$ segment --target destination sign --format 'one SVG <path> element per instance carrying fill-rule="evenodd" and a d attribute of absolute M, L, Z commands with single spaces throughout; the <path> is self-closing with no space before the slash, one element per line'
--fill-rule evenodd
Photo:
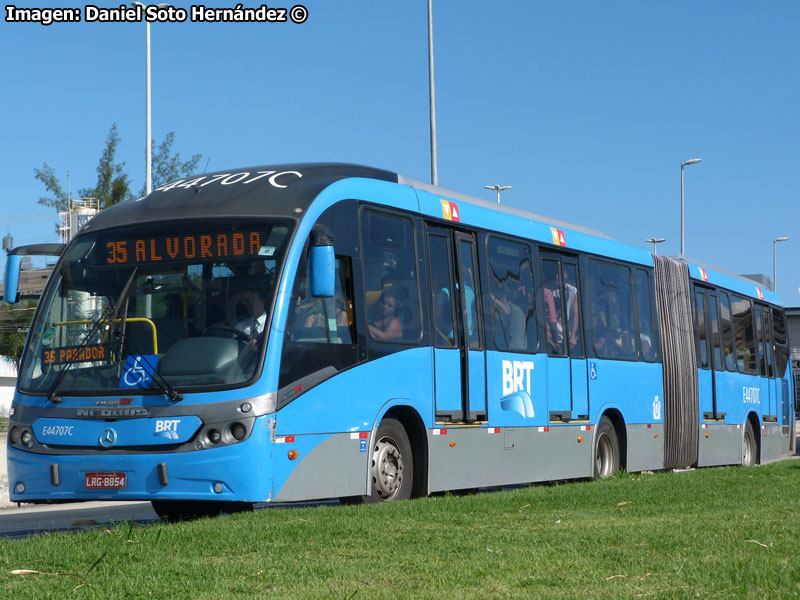
<path fill-rule="evenodd" d="M 55 365 L 60 364 L 99 361 L 105 360 L 108 356 L 108 348 L 104 345 L 91 345 L 87 346 L 71 346 L 52 349 L 44 349 L 42 352 L 42 363 L 45 365 Z"/>
<path fill-rule="evenodd" d="M 232 231 L 213 233 L 197 233 L 189 235 L 174 235 L 168 234 L 108 240 L 103 244 L 98 263 L 109 265 L 129 265 L 175 261 L 206 260 L 223 260 L 253 257 L 270 253 L 262 247 L 261 239 L 266 237 L 261 231 L 230 232 Z"/>

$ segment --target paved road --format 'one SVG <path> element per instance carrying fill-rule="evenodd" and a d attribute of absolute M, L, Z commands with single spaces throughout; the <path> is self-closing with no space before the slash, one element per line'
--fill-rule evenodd
<path fill-rule="evenodd" d="M 19 507 L 0 509 L 0 537 L 25 537 L 42 532 L 84 528 L 108 523 L 125 521 L 148 522 L 160 521 L 149 502 L 81 502 L 70 504 L 40 505 L 23 505 Z"/>
<path fill-rule="evenodd" d="M 116 521 L 153 521 L 158 519 L 149 502 L 84 502 L 65 504 L 42 505 L 24 504 L 20 506 L 9 501 L 6 461 L 6 451 L 5 434 L 0 436 L 0 537 L 23 537 L 37 532 L 68 529 L 78 527 L 89 526 Z"/>

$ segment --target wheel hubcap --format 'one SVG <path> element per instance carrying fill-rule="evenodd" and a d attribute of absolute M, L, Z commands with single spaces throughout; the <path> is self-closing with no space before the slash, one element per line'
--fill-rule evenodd
<path fill-rule="evenodd" d="M 394 441 L 390 438 L 385 437 L 378 441 L 374 448 L 372 460 L 372 481 L 374 490 L 382 500 L 389 500 L 398 494 L 403 481 L 403 461 L 402 456 Z"/>
<path fill-rule="evenodd" d="M 611 443 L 607 435 L 605 433 L 600 436 L 597 443 L 596 458 L 596 468 L 595 470 L 598 477 L 606 477 L 610 475 L 612 466 L 613 456 L 613 451 Z"/>
<path fill-rule="evenodd" d="M 752 438 L 748 430 L 745 433 L 745 438 L 743 446 L 743 464 L 747 466 L 752 464 L 753 449 L 752 448 Z"/>

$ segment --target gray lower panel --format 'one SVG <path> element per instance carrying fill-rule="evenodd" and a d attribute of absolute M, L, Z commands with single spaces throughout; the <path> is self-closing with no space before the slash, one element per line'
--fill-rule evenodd
<path fill-rule="evenodd" d="M 548 480 L 586 477 L 591 476 L 593 431 L 584 431 L 576 426 L 555 426 L 551 427 L 503 428 L 496 433 L 488 433 L 495 428 L 457 427 L 445 429 L 446 435 L 435 435 L 439 430 L 428 431 L 430 454 L 429 477 L 429 491 L 435 491 L 514 484 Z"/>
<path fill-rule="evenodd" d="M 664 426 L 661 422 L 649 425 L 645 424 L 627 425 L 627 460 L 626 471 L 633 472 L 648 470 L 659 470 L 664 468 Z"/>
<path fill-rule="evenodd" d="M 741 464 L 742 460 L 744 433 L 744 429 L 740 426 L 733 424 L 707 423 L 700 426 L 698 466 L 705 466 Z"/>
<path fill-rule="evenodd" d="M 319 499 L 361 495 L 366 495 L 369 453 L 354 454 L 351 433 L 343 433 L 333 435 L 312 449 L 306 457 L 300 462 L 280 489 L 273 500 L 281 502 Z"/>
<path fill-rule="evenodd" d="M 761 433 L 761 463 L 764 464 L 785 458 L 789 456 L 790 428 L 778 425 L 768 425 L 762 426 Z"/>

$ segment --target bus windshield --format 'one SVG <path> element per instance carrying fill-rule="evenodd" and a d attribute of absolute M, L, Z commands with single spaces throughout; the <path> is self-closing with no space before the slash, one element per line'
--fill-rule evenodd
<path fill-rule="evenodd" d="M 71 244 L 56 269 L 32 327 L 19 380 L 21 390 L 51 396 L 64 394 L 159 393 L 176 387 L 205 389 L 246 384 L 258 373 L 277 278 L 292 228 L 290 222 L 233 220 L 227 223 L 209 222 L 149 224 L 82 235 Z"/>

